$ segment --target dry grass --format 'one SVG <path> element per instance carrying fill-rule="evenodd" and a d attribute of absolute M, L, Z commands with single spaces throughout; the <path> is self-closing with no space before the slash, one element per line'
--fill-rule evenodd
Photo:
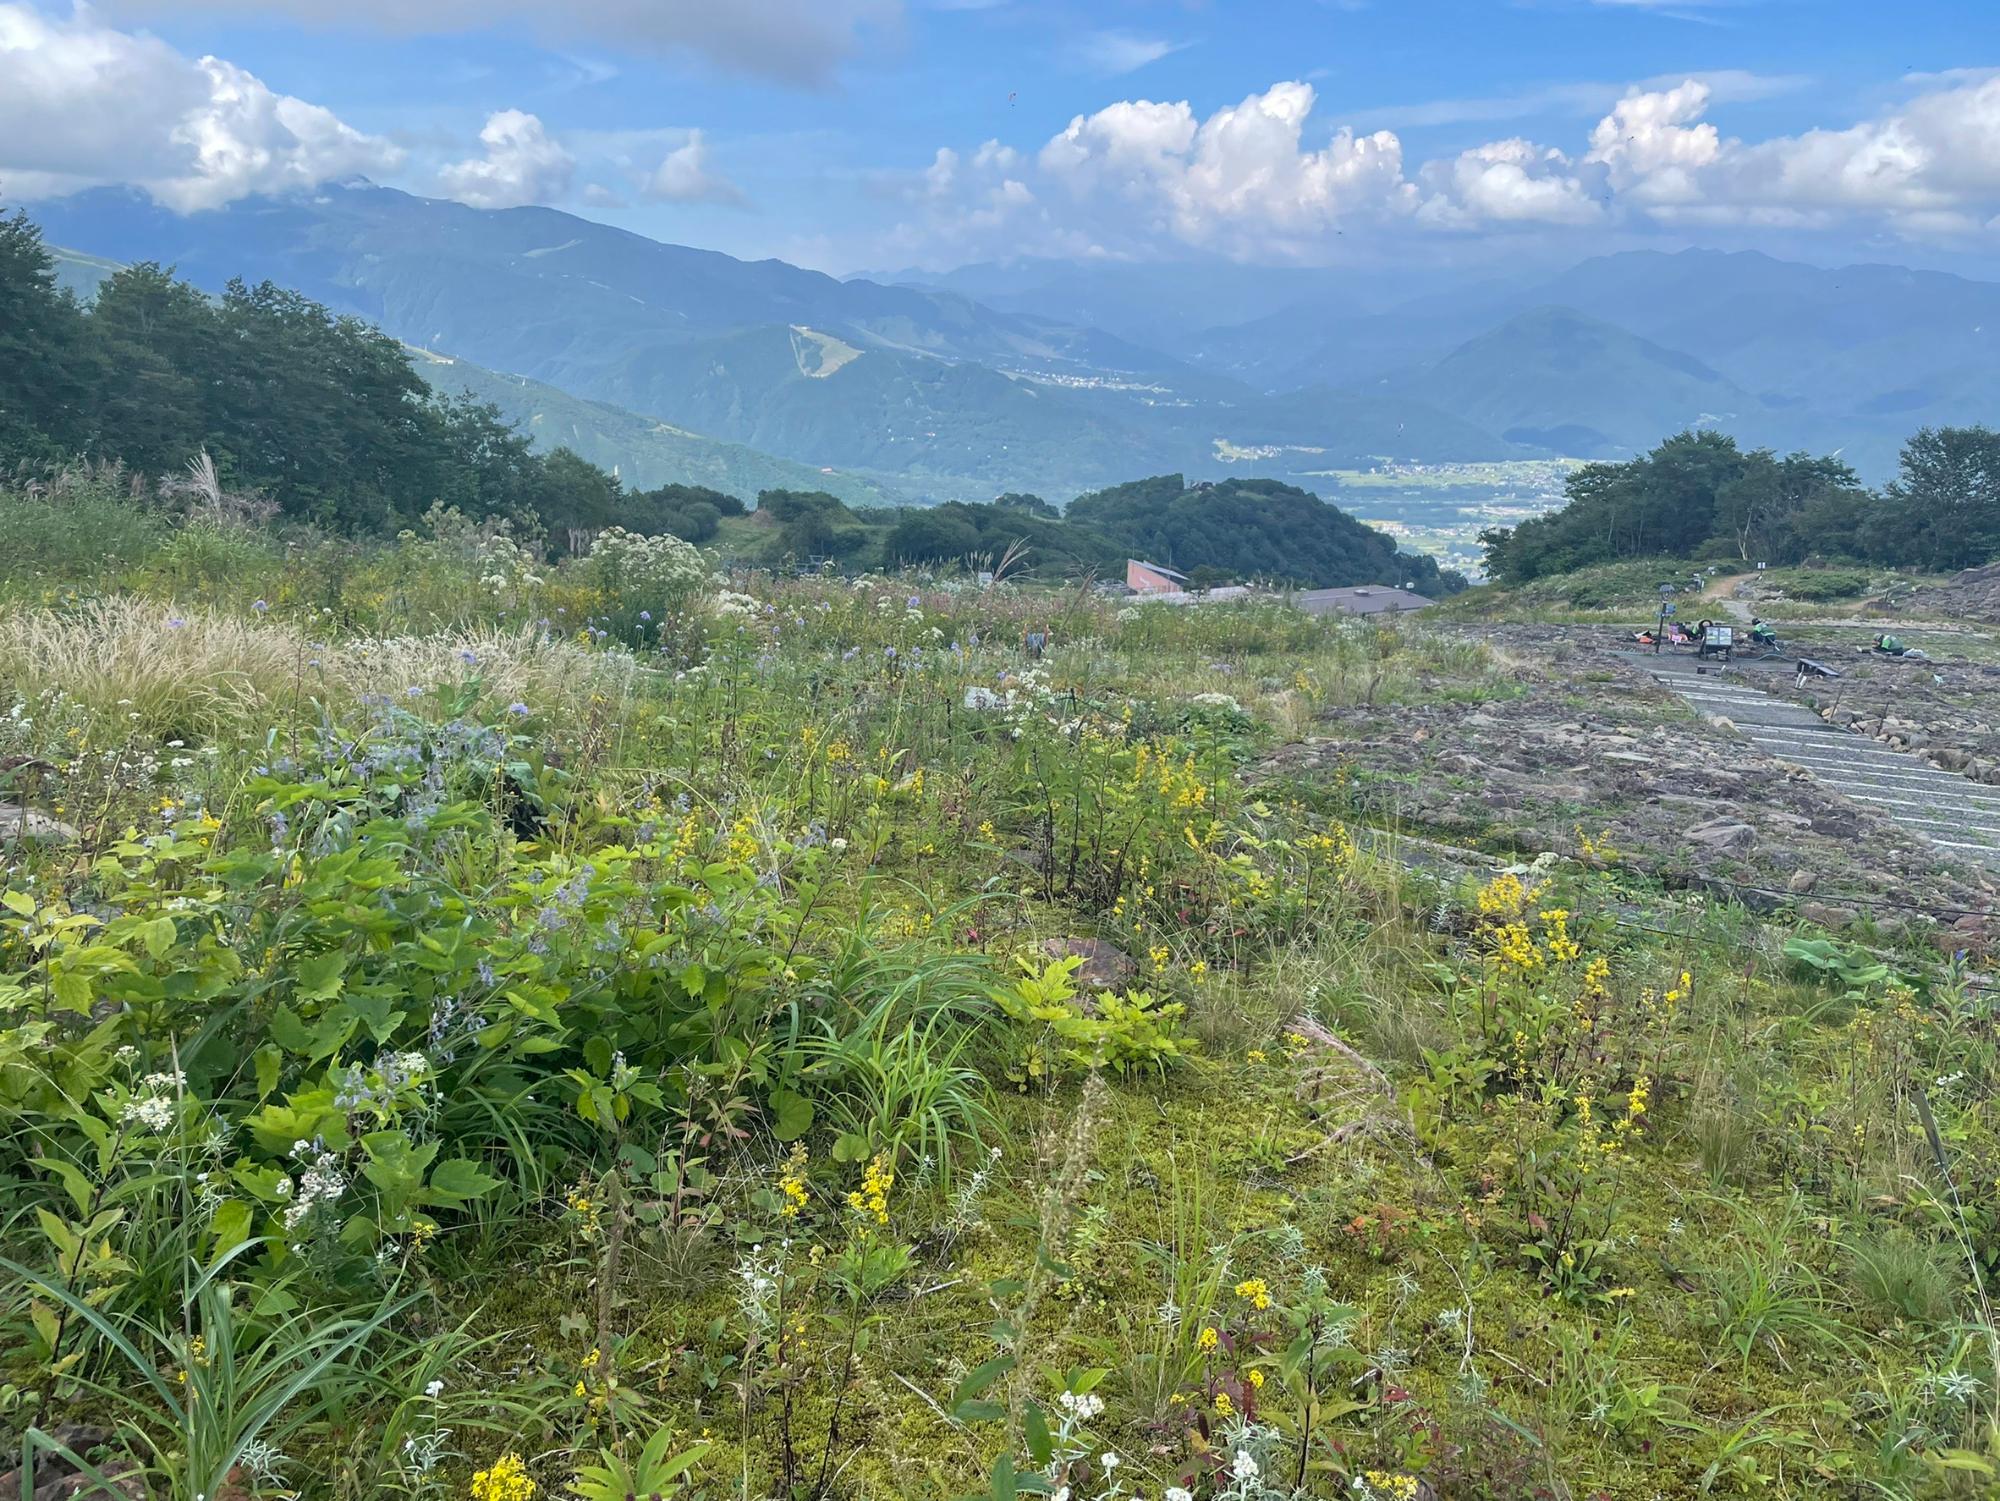
<path fill-rule="evenodd" d="M 274 709 L 320 701 L 340 706 L 364 694 L 430 693 L 478 679 L 483 701 L 498 707 L 519 700 L 540 711 L 578 703 L 592 693 L 628 690 L 644 670 L 619 653 L 594 653 L 527 628 L 489 628 L 328 643 L 314 642 L 291 623 L 120 597 L 66 609 L 39 608 L 0 613 L 0 699 L 59 696 L 93 714 L 118 720 L 132 731 L 168 738 L 205 739 L 225 727 L 269 718 Z"/>
<path fill-rule="evenodd" d="M 203 736 L 293 692 L 309 654 L 305 640 L 287 627 L 134 599 L 107 599 L 64 610 L 39 608 L 0 614 L 0 691 L 29 700 L 57 694 L 95 713 L 121 718 L 139 730 L 165 737 Z"/>
<path fill-rule="evenodd" d="M 415 686 L 428 691 L 478 678 L 485 698 L 503 704 L 520 700 L 539 710 L 576 702 L 593 693 L 627 690 L 646 672 L 630 657 L 618 652 L 595 652 L 524 626 L 460 629 L 419 636 L 360 638 L 340 645 L 329 665 L 341 684 L 351 693 L 399 693 Z"/>

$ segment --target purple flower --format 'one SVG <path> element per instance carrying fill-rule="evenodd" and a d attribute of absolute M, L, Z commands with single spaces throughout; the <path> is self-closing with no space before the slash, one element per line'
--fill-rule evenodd
<path fill-rule="evenodd" d="M 643 610 L 639 613 L 639 619 L 643 622 L 650 622 L 652 618 L 649 611 Z"/>
<path fill-rule="evenodd" d="M 270 608 L 269 602 L 259 597 L 252 605 L 253 610 L 260 615 L 268 612 Z"/>
<path fill-rule="evenodd" d="M 178 630 L 184 628 L 186 623 L 183 618 L 176 616 L 168 619 L 166 623 L 167 628 L 171 630 Z"/>
<path fill-rule="evenodd" d="M 464 649 L 459 652 L 460 659 L 467 665 L 476 665 L 477 659 L 476 653 L 469 649 Z"/>
<path fill-rule="evenodd" d="M 913 610 L 920 609 L 922 604 L 921 597 L 917 595 L 913 595 L 908 598 L 907 603 L 908 608 Z"/>
<path fill-rule="evenodd" d="M 507 712 L 518 718 L 527 716 L 531 712 L 525 703 L 517 701 L 508 705 Z"/>

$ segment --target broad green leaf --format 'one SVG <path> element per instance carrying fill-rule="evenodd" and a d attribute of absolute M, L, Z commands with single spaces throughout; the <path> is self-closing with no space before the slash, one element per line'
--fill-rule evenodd
<path fill-rule="evenodd" d="M 429 1195 L 458 1202 L 480 1197 L 500 1185 L 502 1180 L 488 1175 L 471 1159 L 453 1158 L 439 1163 L 431 1174 L 428 1187 Z"/>
<path fill-rule="evenodd" d="M 768 1099 L 773 1134 L 780 1142 L 790 1142 L 800 1139 L 808 1133 L 814 1121 L 815 1107 L 810 1099 L 797 1091 L 781 1088 L 772 1091 Z"/>

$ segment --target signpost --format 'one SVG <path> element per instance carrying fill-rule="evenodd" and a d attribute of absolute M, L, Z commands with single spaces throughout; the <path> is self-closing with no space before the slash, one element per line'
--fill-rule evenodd
<path fill-rule="evenodd" d="M 1660 612 L 1654 635 L 1653 643 L 1655 654 L 1660 651 L 1662 642 L 1665 637 L 1668 621 L 1677 615 L 1677 605 L 1671 597 L 1677 592 L 1676 586 L 1672 584 L 1660 584 L 1659 589 L 1661 597 Z"/>

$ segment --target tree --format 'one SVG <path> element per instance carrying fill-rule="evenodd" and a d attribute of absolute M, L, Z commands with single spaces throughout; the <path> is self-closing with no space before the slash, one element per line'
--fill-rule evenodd
<path fill-rule="evenodd" d="M 1768 450 L 1757 450 L 1745 456 L 1741 471 L 1718 489 L 1715 499 L 1715 536 L 1727 538 L 1732 556 L 1741 561 L 1797 562 L 1813 549 L 1813 538 L 1800 527 L 1802 515 L 1830 494 L 1860 490 L 1853 468 L 1836 457 L 1815 457 L 1799 452 L 1779 460 Z"/>
<path fill-rule="evenodd" d="M 858 519 L 850 509 L 836 497 L 825 492 L 807 492 L 773 489 L 759 492 L 758 509 L 771 515 L 780 523 L 780 548 L 797 559 L 840 554 L 843 550 L 842 534 L 853 530 Z"/>
<path fill-rule="evenodd" d="M 207 445 L 217 426 L 211 408 L 223 358 L 223 332 L 216 307 L 207 297 L 156 264 L 146 263 L 121 269 L 101 286 L 87 321 L 93 389 L 88 404 L 91 447 L 155 477 L 179 471 Z"/>
<path fill-rule="evenodd" d="M 86 389 L 77 357 L 81 333 L 81 313 L 73 298 L 57 289 L 53 263 L 36 226 L 20 211 L 0 221 L 0 462 L 48 458 L 77 445 L 83 436 L 81 405 Z"/>
<path fill-rule="evenodd" d="M 669 513 L 666 519 L 665 530 L 684 540 L 699 544 L 710 540 L 718 534 L 720 517 L 716 507 L 709 502 L 696 500 L 685 504 L 680 510 Z"/>
<path fill-rule="evenodd" d="M 1968 568 L 1991 560 L 2000 552 L 2000 433 L 1982 426 L 1963 428 L 1925 428 L 1912 437 L 1902 450 L 1899 479 L 1888 488 L 1888 499 L 1899 515 L 1908 549 L 1905 559 L 1935 570 Z"/>
<path fill-rule="evenodd" d="M 884 558 L 891 563 L 922 563 L 964 558 L 981 551 L 981 537 L 976 527 L 963 517 L 940 508 L 936 510 L 914 510 L 906 512 L 891 531 L 884 544 Z"/>
<path fill-rule="evenodd" d="M 551 533 L 593 531 L 620 522 L 622 491 L 618 479 L 565 447 L 558 447 L 541 460 L 541 473 L 535 496 L 535 510 Z"/>
<path fill-rule="evenodd" d="M 1024 511 L 1032 515 L 1046 519 L 1059 519 L 1061 514 L 1057 508 L 1041 497 L 1032 493 L 1006 492 L 995 498 L 990 505 L 997 508 Z"/>

